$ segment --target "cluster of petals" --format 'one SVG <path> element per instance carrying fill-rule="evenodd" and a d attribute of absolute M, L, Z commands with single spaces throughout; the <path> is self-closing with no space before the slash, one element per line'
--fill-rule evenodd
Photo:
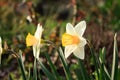
<path fill-rule="evenodd" d="M 81 59 L 84 59 L 85 54 L 84 49 L 85 44 L 86 46 L 86 40 L 83 36 L 84 33 L 86 28 L 86 22 L 84 21 L 79 22 L 77 25 L 76 24 L 74 28 L 73 25 L 69 23 L 67 23 L 66 28 L 66 33 L 63 34 L 62 39 L 62 45 L 65 46 L 65 52 L 64 50 L 65 58 L 68 58 L 72 53 L 77 57 Z"/>
<path fill-rule="evenodd" d="M 34 57 L 38 59 L 40 54 L 41 40 L 41 38 L 43 30 L 42 26 L 39 24 L 38 25 L 36 31 L 34 34 L 35 35 L 31 35 L 29 32 L 26 38 L 26 45 L 29 46 L 33 46 L 33 53 Z"/>

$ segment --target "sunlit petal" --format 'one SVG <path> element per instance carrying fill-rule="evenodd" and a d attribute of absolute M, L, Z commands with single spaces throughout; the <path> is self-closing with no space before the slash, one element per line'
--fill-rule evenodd
<path fill-rule="evenodd" d="M 36 57 L 37 57 L 36 51 L 37 53 L 36 48 L 36 46 L 31 47 L 33 48 L 33 56 Z"/>
<path fill-rule="evenodd" d="M 84 34 L 86 27 L 86 22 L 84 21 L 82 21 L 78 23 L 75 27 L 76 32 L 81 36 Z"/>
<path fill-rule="evenodd" d="M 67 23 L 66 28 L 66 33 L 73 35 L 77 34 L 76 33 L 75 30 L 72 25 L 73 24 Z"/>
<path fill-rule="evenodd" d="M 65 58 L 67 58 L 71 55 L 69 54 L 73 54 L 71 53 L 78 47 L 75 45 L 68 45 L 70 46 L 66 46 L 65 49 Z"/>
<path fill-rule="evenodd" d="M 73 53 L 76 57 L 77 57 L 81 59 L 84 59 L 85 54 L 84 51 L 84 47 L 77 47 L 76 51 L 75 49 Z"/>
<path fill-rule="evenodd" d="M 41 37 L 43 30 L 42 26 L 39 24 L 38 25 L 36 31 L 34 35 L 37 39 L 41 39 Z"/>
<path fill-rule="evenodd" d="M 79 47 L 84 47 L 86 44 L 87 43 L 85 38 L 79 36 L 80 38 L 80 42 L 79 45 L 78 43 Z"/>
<path fill-rule="evenodd" d="M 40 45 L 36 44 L 38 45 L 33 45 L 33 54 L 35 58 L 39 58 L 40 52 Z"/>
<path fill-rule="evenodd" d="M 33 45 L 33 51 L 34 57 L 39 58 L 40 50 L 41 42 L 41 38 L 43 30 L 42 26 L 39 24 L 38 25 L 36 31 L 34 35 L 38 40 L 39 40 L 37 44 Z"/>

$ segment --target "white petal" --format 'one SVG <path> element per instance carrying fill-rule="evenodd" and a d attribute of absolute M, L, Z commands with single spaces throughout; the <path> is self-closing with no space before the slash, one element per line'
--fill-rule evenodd
<path fill-rule="evenodd" d="M 75 56 L 81 59 L 84 59 L 85 54 L 84 51 L 84 47 L 77 47 L 77 48 L 73 53 Z"/>
<path fill-rule="evenodd" d="M 34 35 L 39 41 L 37 44 L 33 45 L 33 53 L 34 57 L 39 58 L 40 51 L 40 47 L 41 43 L 40 44 L 41 40 L 41 37 L 43 29 L 41 25 L 39 23 L 36 30 L 36 31 Z"/>
<path fill-rule="evenodd" d="M 40 45 L 42 44 L 39 43 L 34 45 L 33 46 L 33 56 L 38 59 L 40 54 Z"/>
<path fill-rule="evenodd" d="M 36 31 L 34 35 L 37 39 L 41 39 L 41 37 L 43 29 L 41 25 L 39 23 L 36 30 Z"/>
<path fill-rule="evenodd" d="M 67 33 L 72 35 L 76 34 L 75 29 L 74 29 L 72 24 L 71 23 L 67 23 L 66 27 L 66 31 Z"/>
<path fill-rule="evenodd" d="M 68 58 L 70 55 L 77 47 L 76 45 L 68 45 L 70 46 L 66 46 L 65 49 L 65 58 Z"/>
<path fill-rule="evenodd" d="M 79 36 L 80 40 L 79 47 L 82 47 L 86 45 L 86 43 L 87 43 L 85 38 Z"/>
<path fill-rule="evenodd" d="M 78 34 L 81 36 L 84 34 L 86 27 L 86 22 L 84 21 L 79 22 L 75 27 L 75 30 L 77 33 Z"/>
<path fill-rule="evenodd" d="M 37 57 L 36 52 L 36 45 L 33 45 L 33 56 L 36 57 Z"/>

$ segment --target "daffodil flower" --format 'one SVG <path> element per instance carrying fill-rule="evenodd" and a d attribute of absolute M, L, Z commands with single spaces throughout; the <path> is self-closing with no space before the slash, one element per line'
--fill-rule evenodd
<path fill-rule="evenodd" d="M 2 40 L 0 36 L 0 63 L 1 65 L 1 61 L 2 51 L 3 51 L 2 48 Z"/>
<path fill-rule="evenodd" d="M 39 57 L 41 44 L 41 37 L 43 30 L 42 26 L 39 24 L 38 25 L 36 31 L 34 35 L 34 36 L 29 33 L 28 34 L 26 38 L 26 45 L 29 46 L 33 46 L 33 53 L 34 57 L 38 59 Z"/>
<path fill-rule="evenodd" d="M 64 50 L 65 56 L 65 58 L 68 58 L 71 54 L 72 53 L 77 57 L 81 59 L 84 59 L 85 54 L 84 49 L 85 44 L 86 46 L 86 39 L 83 37 L 82 37 L 85 31 L 86 27 L 86 22 L 84 21 L 80 21 L 82 22 L 79 22 L 74 28 L 72 24 L 68 23 L 67 22 L 66 29 L 66 33 L 63 34 L 62 39 L 62 45 L 65 46 L 65 52 Z"/>

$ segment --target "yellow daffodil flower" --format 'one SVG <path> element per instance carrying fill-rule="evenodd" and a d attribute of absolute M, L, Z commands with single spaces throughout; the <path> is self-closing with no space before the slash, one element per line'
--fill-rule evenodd
<path fill-rule="evenodd" d="M 86 22 L 84 21 L 80 21 L 82 22 L 79 22 L 74 28 L 72 24 L 68 23 L 66 26 L 66 33 L 63 34 L 62 39 L 62 45 L 65 46 L 65 52 L 64 50 L 65 56 L 65 58 L 68 58 L 71 54 L 72 53 L 77 57 L 81 59 L 84 59 L 85 54 L 84 51 L 84 47 L 86 44 L 86 39 L 82 37 L 85 31 L 86 27 Z"/>
<path fill-rule="evenodd" d="M 34 57 L 38 59 L 39 57 L 40 51 L 41 41 L 41 37 L 43 30 L 42 26 L 39 24 L 38 25 L 36 31 L 34 35 L 34 36 L 29 33 L 28 34 L 26 38 L 26 45 L 29 46 L 33 46 L 33 53 Z"/>
<path fill-rule="evenodd" d="M 1 63 L 1 58 L 3 50 L 2 49 L 2 40 L 0 36 L 0 65 Z"/>

